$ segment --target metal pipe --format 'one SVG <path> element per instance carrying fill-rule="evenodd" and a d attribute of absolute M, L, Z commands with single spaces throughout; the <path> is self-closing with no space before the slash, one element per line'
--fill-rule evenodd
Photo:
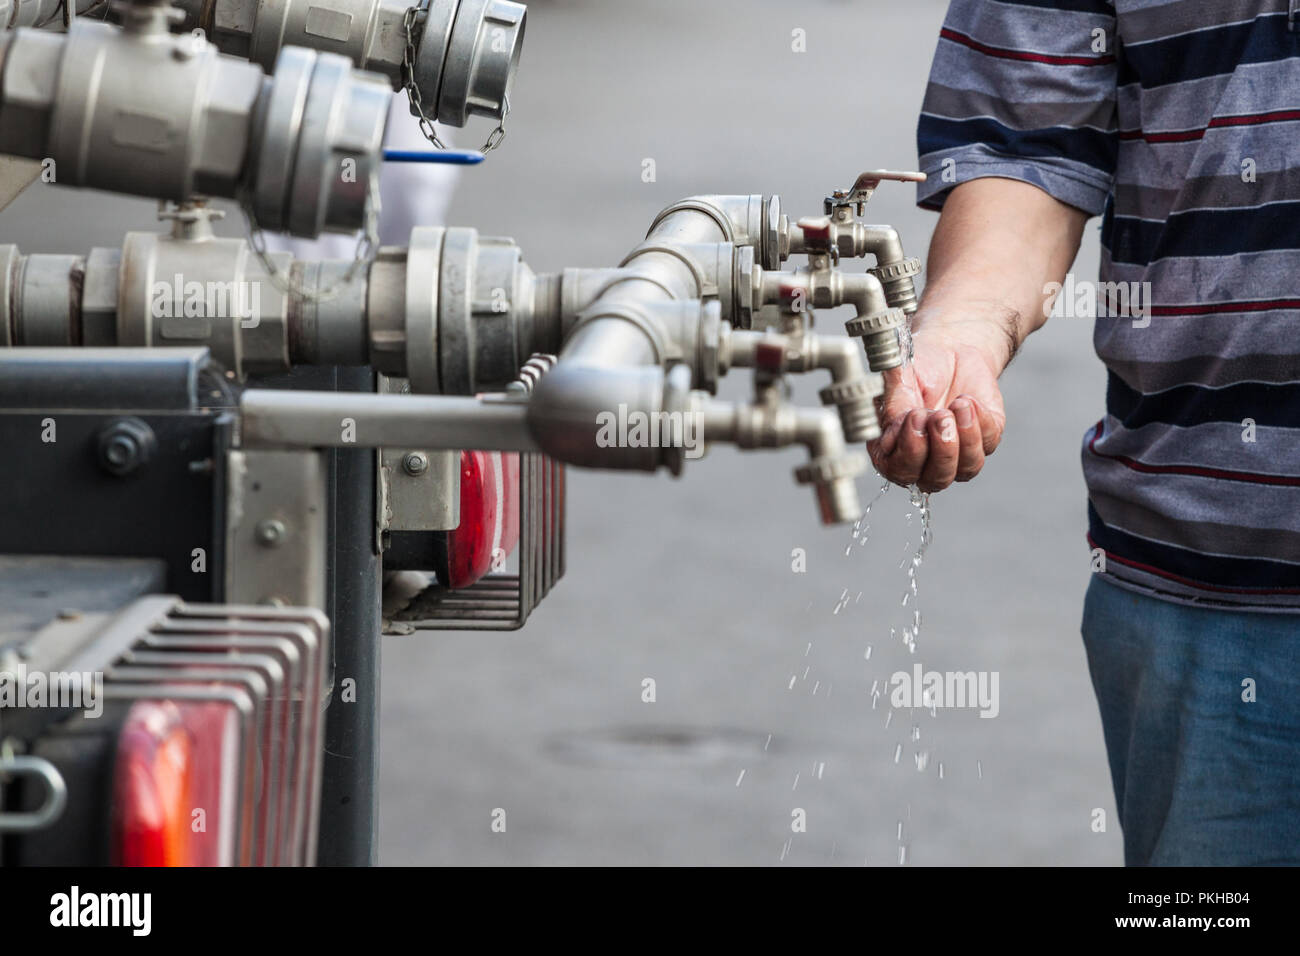
<path fill-rule="evenodd" d="M 821 519 L 826 524 L 856 521 L 863 514 L 854 479 L 866 470 L 865 453 L 848 453 L 837 417 L 827 409 L 806 409 L 779 403 L 758 403 L 750 405 L 717 401 L 695 392 L 692 411 L 701 416 L 704 442 L 729 442 L 742 449 L 777 448 L 800 444 L 809 449 L 810 461 L 794 471 L 797 482 L 814 485 Z"/>
<path fill-rule="evenodd" d="M 527 404 L 498 395 L 475 397 L 369 394 L 251 389 L 244 392 L 241 399 L 241 447 L 290 450 L 312 448 L 416 448 L 432 450 L 472 449 L 528 452 L 539 450 L 526 424 Z"/>
<path fill-rule="evenodd" d="M 312 239 L 324 231 L 352 232 L 365 226 L 370 208 L 370 182 L 378 167 L 391 93 L 378 77 L 354 69 L 344 57 L 292 47 L 283 49 L 269 78 L 259 68 L 221 56 L 214 46 L 189 34 L 173 35 L 166 28 L 170 9 L 163 4 L 139 3 L 121 7 L 126 23 L 122 28 L 88 20 L 75 20 L 66 34 L 26 30 L 0 33 L 0 153 L 54 163 L 56 183 L 179 201 L 201 194 L 229 198 L 248 196 L 261 227 Z"/>
<path fill-rule="evenodd" d="M 788 334 L 734 330 L 724 340 L 721 359 L 723 366 L 761 369 L 776 374 L 791 372 L 801 373 L 823 368 L 831 374 L 831 384 L 818 392 L 823 404 L 837 407 L 846 442 L 864 442 L 879 437 L 880 430 L 873 400 L 882 392 L 880 380 L 868 375 L 863 365 L 862 352 L 853 340 L 845 337 L 820 335 L 809 331 Z"/>

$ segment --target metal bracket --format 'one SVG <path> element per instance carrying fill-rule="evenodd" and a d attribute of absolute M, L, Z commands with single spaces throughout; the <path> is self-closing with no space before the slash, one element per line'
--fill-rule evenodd
<path fill-rule="evenodd" d="M 459 526 L 460 490 L 458 467 L 461 452 L 451 450 L 383 448 L 377 458 L 376 532 L 378 552 L 386 550 L 385 532 L 451 530 Z M 380 375 L 378 390 L 381 394 L 410 394 L 410 385 L 407 379 Z"/>
<path fill-rule="evenodd" d="M 276 451 L 247 449 L 229 452 L 229 491 L 225 596 L 228 603 L 324 608 L 326 594 L 327 512 L 326 476 L 321 455 L 315 451 Z"/>
<path fill-rule="evenodd" d="M 466 589 L 452 590 L 436 583 L 419 592 L 404 609 L 392 615 L 386 633 L 407 634 L 420 630 L 515 630 L 523 626 L 531 612 L 565 571 L 565 470 L 562 464 L 540 453 L 520 454 L 520 516 L 519 565 L 518 574 L 492 573 Z"/>

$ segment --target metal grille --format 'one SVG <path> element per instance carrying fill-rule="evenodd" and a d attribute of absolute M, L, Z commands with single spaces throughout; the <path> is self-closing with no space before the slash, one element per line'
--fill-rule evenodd
<path fill-rule="evenodd" d="M 392 623 L 416 630 L 517 630 L 565 572 L 565 465 L 539 453 L 520 454 L 519 551 L 518 574 L 491 573 L 468 588 L 452 590 L 436 582 L 417 595 L 405 608 L 393 616 Z"/>

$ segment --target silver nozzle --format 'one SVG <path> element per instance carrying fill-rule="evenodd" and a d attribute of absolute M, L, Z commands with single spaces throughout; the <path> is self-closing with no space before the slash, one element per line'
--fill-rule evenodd
<path fill-rule="evenodd" d="M 902 342 L 899 332 L 907 323 L 906 313 L 901 308 L 891 308 L 876 313 L 857 317 L 846 322 L 846 331 L 851 336 L 862 338 L 870 370 L 878 372 L 898 367 L 903 364 Z"/>
<path fill-rule="evenodd" d="M 857 491 L 855 479 L 866 471 L 867 459 L 865 453 L 845 451 L 839 454 L 819 457 L 796 469 L 794 478 L 801 484 L 813 484 L 822 524 L 832 524 L 856 521 L 862 516 L 862 510 Z"/>

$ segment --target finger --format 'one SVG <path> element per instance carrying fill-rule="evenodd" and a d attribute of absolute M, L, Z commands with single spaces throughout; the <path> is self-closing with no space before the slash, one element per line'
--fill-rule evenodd
<path fill-rule="evenodd" d="M 900 485 L 909 485 L 917 482 L 924 467 L 929 451 L 930 444 L 926 430 L 926 423 L 930 413 L 923 409 L 914 409 L 900 423 L 898 434 L 893 450 L 883 458 L 883 474 Z"/>
<path fill-rule="evenodd" d="M 972 399 L 963 396 L 956 399 L 950 407 L 954 415 L 958 431 L 959 451 L 955 480 L 959 482 L 969 481 L 978 474 L 984 465 L 985 457 L 982 434 L 975 403 Z"/>
<path fill-rule="evenodd" d="M 876 442 L 881 453 L 886 456 L 892 453 L 896 445 L 898 437 L 907 416 L 903 414 L 888 423 L 880 439 Z"/>
<path fill-rule="evenodd" d="M 885 370 L 882 374 L 883 393 L 877 400 L 882 421 L 892 422 L 906 414 L 917 402 L 914 390 L 904 385 L 903 367 Z"/>
<path fill-rule="evenodd" d="M 970 400 L 976 408 L 978 421 L 981 432 L 983 450 L 986 455 L 992 454 L 999 445 L 1003 432 L 1006 418 L 997 416 L 976 399 L 971 396 L 958 396 Z"/>
<path fill-rule="evenodd" d="M 927 424 L 929 454 L 917 483 L 921 490 L 927 492 L 941 491 L 951 485 L 955 478 L 960 448 L 957 425 L 953 413 L 945 409 L 931 414 Z"/>

